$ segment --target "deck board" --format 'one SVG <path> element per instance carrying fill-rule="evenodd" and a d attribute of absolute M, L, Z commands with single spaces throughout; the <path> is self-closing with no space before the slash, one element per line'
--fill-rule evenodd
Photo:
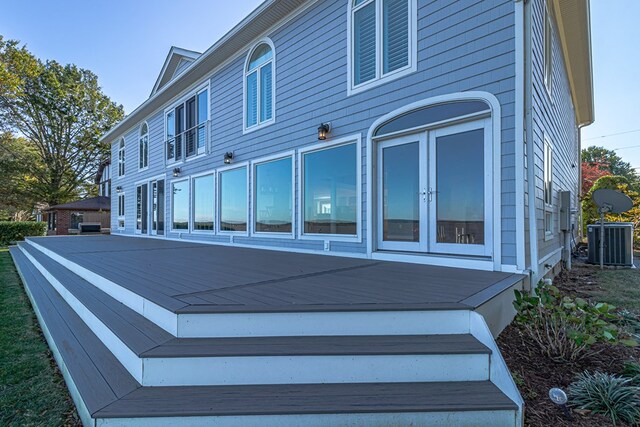
<path fill-rule="evenodd" d="M 178 313 L 274 312 L 334 310 L 402 310 L 455 309 L 474 308 L 524 279 L 522 275 L 405 263 L 377 261 L 366 259 L 205 244 L 158 239 L 131 238 L 116 236 L 78 236 L 73 238 L 65 237 L 29 238 L 34 242 L 171 311 Z"/>

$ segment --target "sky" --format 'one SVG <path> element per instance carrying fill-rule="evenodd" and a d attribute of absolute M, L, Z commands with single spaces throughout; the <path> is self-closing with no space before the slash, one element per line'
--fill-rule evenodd
<path fill-rule="evenodd" d="M 0 0 L 0 34 L 7 38 L 16 39 L 26 44 L 29 50 L 41 59 L 54 59 L 62 63 L 74 63 L 95 72 L 105 93 L 115 101 L 124 105 L 127 114 L 147 99 L 171 45 L 203 52 L 261 3 L 261 0 L 182 0 L 178 2 L 166 0 Z M 617 150 L 618 154 L 635 167 L 640 167 L 640 28 L 637 22 L 640 11 L 640 0 L 591 0 L 592 42 L 596 123 L 583 129 L 583 146 L 598 145 Z"/>

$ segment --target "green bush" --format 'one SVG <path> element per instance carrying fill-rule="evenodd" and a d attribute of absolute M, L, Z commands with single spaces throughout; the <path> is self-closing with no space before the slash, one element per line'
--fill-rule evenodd
<path fill-rule="evenodd" d="M 584 372 L 578 376 L 574 382 L 569 387 L 569 395 L 571 403 L 581 409 L 585 409 L 610 417 L 614 425 L 621 421 L 634 425 L 640 422 L 640 397 L 638 393 L 638 388 L 632 385 L 631 379 L 598 372 L 592 373 Z"/>
<path fill-rule="evenodd" d="M 592 303 L 584 299 L 565 296 L 555 287 L 541 282 L 533 296 L 516 290 L 514 305 L 517 312 L 516 317 L 516 322 L 538 345 L 541 351 L 554 361 L 572 361 L 580 359 L 588 354 L 591 346 L 598 342 L 619 343 L 630 346 L 634 346 L 638 344 L 613 323 L 619 321 L 619 316 L 614 312 L 615 307 L 605 303 Z"/>
<path fill-rule="evenodd" d="M 5 246 L 18 241 L 24 240 L 25 237 L 30 236 L 43 236 L 46 232 L 46 223 L 42 222 L 34 222 L 0 221 L 0 245 Z"/>

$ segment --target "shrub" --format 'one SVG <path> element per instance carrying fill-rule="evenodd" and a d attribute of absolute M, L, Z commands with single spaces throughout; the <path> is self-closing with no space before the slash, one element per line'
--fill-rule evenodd
<path fill-rule="evenodd" d="M 640 386 L 640 364 L 633 360 L 631 360 L 624 363 L 622 375 L 623 376 L 630 379 L 633 385 Z"/>
<path fill-rule="evenodd" d="M 572 404 L 579 408 L 602 414 L 610 417 L 614 425 L 621 421 L 634 425 L 640 422 L 640 398 L 637 387 L 633 386 L 630 379 L 599 372 L 592 373 L 584 372 L 578 376 L 574 382 L 569 387 L 569 394 Z"/>
<path fill-rule="evenodd" d="M 516 290 L 514 305 L 517 312 L 516 321 L 522 328 L 538 345 L 543 353 L 553 360 L 558 361 L 573 361 L 578 360 L 590 353 L 591 346 L 597 342 L 620 343 L 631 346 L 637 345 L 636 341 L 627 337 L 613 322 L 619 319 L 614 312 L 615 307 L 605 303 L 594 304 L 581 298 L 572 298 L 568 296 L 563 296 L 556 287 L 540 282 L 534 297 Z"/>
<path fill-rule="evenodd" d="M 24 240 L 25 237 L 30 236 L 41 236 L 45 235 L 46 229 L 46 223 L 42 222 L 27 222 L 5 221 L 0 221 L 0 245 L 5 246 L 20 240 Z"/>

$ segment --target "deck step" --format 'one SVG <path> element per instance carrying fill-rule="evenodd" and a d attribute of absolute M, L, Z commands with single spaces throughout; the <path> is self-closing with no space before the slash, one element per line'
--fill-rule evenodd
<path fill-rule="evenodd" d="M 431 381 L 488 380 L 490 350 L 469 334 L 445 335 L 329 336 L 242 337 L 226 338 L 175 338 L 142 316 L 112 298 L 83 279 L 29 245 L 20 245 L 21 249 L 38 267 L 41 272 L 100 339 L 105 342 L 131 374 L 143 385 L 269 384 L 277 383 Z M 396 366 L 393 370 L 385 369 L 386 366 Z"/>
<path fill-rule="evenodd" d="M 155 387 L 141 387 L 52 287 L 20 250 L 11 247 L 11 253 L 23 279 L 44 332 L 71 391 L 85 425 L 126 426 L 139 424 L 160 426 L 214 423 L 227 426 L 252 425 L 270 426 L 305 425 L 383 424 L 446 425 L 464 423 L 478 425 L 514 425 L 517 406 L 489 381 L 448 382 L 309 384 Z"/>
<path fill-rule="evenodd" d="M 59 266 L 71 272 L 169 333 L 179 338 L 205 338 L 258 336 L 397 335 L 469 334 L 469 310 L 438 304 L 329 304 L 325 305 L 309 304 L 289 304 L 278 306 L 223 305 L 215 307 L 197 305 L 170 308 L 162 305 L 168 296 L 158 297 L 155 291 L 135 286 L 139 276 L 120 277 L 116 268 L 106 269 L 91 263 L 85 263 L 83 258 L 76 253 L 59 253 L 48 247 L 47 239 L 29 239 L 19 246 L 34 255 L 43 254 L 49 264 L 52 260 Z M 80 237 L 81 241 L 91 238 Z M 161 289 L 166 284 L 158 284 Z"/>

